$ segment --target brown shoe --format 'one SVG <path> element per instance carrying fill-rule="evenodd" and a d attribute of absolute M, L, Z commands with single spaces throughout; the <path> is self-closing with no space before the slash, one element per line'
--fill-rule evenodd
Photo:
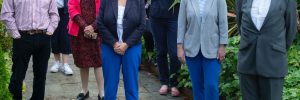
<path fill-rule="evenodd" d="M 171 90 L 171 95 L 172 97 L 176 97 L 180 96 L 180 92 L 176 87 L 172 87 Z"/>
<path fill-rule="evenodd" d="M 160 95 L 167 95 L 168 93 L 168 86 L 166 85 L 162 85 L 159 91 Z"/>

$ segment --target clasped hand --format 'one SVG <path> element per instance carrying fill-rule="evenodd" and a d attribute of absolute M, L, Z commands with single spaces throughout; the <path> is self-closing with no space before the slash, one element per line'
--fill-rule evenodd
<path fill-rule="evenodd" d="M 114 47 L 114 51 L 118 54 L 120 55 L 124 55 L 128 47 L 128 45 L 126 43 L 122 42 L 116 42 L 113 47 Z"/>
<path fill-rule="evenodd" d="M 97 39 L 97 35 L 98 35 L 95 31 L 94 33 L 94 28 L 90 25 L 86 27 L 85 26 L 84 33 L 84 37 L 91 39 Z"/>

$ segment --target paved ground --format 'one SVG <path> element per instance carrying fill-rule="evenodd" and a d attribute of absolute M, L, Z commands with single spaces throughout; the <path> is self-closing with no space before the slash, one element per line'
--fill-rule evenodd
<path fill-rule="evenodd" d="M 71 67 L 73 68 L 74 74 L 73 76 L 66 76 L 61 73 L 48 73 L 47 75 L 46 90 L 45 99 L 48 100 L 75 100 L 75 99 L 77 95 L 81 90 L 79 71 L 80 70 L 74 66 L 73 62 L 72 57 L 70 57 Z M 154 76 L 144 71 L 140 71 L 139 78 L 140 92 L 139 90 L 140 96 L 140 100 L 183 100 L 183 97 L 174 98 L 169 95 L 167 96 L 162 96 L 157 92 L 160 86 L 158 79 Z M 94 75 L 94 70 L 93 72 L 91 68 L 89 82 L 90 98 L 87 100 L 97 100 L 97 95 L 98 93 L 96 81 Z M 26 84 L 26 91 L 24 95 L 27 100 L 30 98 L 32 91 L 33 73 L 32 68 L 33 67 L 29 66 L 25 80 Z M 120 82 L 118 96 L 118 100 L 125 100 L 124 88 L 123 86 L 122 75 L 120 78 Z M 51 66 L 55 58 L 51 57 L 49 62 L 49 66 Z"/>

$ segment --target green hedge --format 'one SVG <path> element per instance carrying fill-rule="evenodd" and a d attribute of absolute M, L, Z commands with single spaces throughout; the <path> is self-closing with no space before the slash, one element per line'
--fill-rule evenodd
<path fill-rule="evenodd" d="M 9 59 L 8 55 L 10 54 L 3 52 L 3 51 L 0 46 L 0 81 L 1 79 L 0 86 L 0 100 L 11 100 L 11 96 L 9 92 L 7 87 L 8 87 L 10 72 L 8 65 L 9 67 L 9 63 L 6 62 L 9 62 L 8 57 Z"/>
<path fill-rule="evenodd" d="M 10 94 L 8 90 L 8 86 L 10 75 L 10 67 L 9 67 L 11 64 L 10 56 L 10 52 L 12 44 L 12 40 L 11 38 L 7 36 L 6 30 L 4 25 L 0 22 L 0 100 L 10 100 L 12 99 Z M 0 0 L 0 11 L 2 6 L 2 0 Z"/>

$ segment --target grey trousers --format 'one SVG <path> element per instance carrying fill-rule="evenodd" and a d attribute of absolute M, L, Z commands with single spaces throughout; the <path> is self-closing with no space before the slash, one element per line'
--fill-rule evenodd
<path fill-rule="evenodd" d="M 256 75 L 252 75 L 244 74 L 240 73 L 240 86 L 243 100 L 282 100 L 282 94 L 284 81 L 284 77 L 280 78 L 268 78 Z"/>

